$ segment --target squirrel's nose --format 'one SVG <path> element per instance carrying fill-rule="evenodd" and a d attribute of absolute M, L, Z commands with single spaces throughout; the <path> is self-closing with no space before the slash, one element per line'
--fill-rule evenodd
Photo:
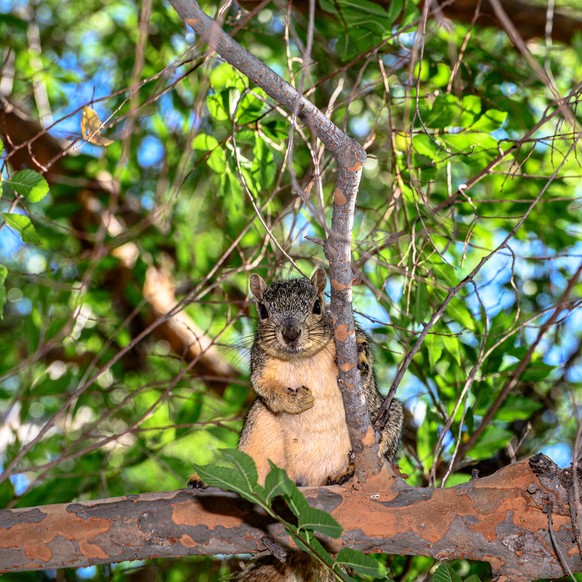
<path fill-rule="evenodd" d="M 289 327 L 282 330 L 282 334 L 283 338 L 287 343 L 291 343 L 295 341 L 301 334 L 301 327 Z"/>

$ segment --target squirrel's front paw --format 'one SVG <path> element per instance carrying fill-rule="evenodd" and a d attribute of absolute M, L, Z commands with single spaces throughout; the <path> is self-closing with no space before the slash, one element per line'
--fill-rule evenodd
<path fill-rule="evenodd" d="M 311 390 L 305 386 L 301 386 L 295 389 L 293 388 L 287 388 L 287 392 L 289 397 L 288 402 L 289 406 L 286 412 L 293 414 L 299 414 L 313 407 L 314 405 L 314 398 Z"/>

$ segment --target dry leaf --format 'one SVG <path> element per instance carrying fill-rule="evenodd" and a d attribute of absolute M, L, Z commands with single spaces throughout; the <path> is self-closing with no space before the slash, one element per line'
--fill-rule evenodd
<path fill-rule="evenodd" d="M 114 143 L 114 141 L 101 135 L 102 123 L 97 113 L 91 107 L 84 107 L 82 115 L 81 125 L 82 135 L 84 139 L 93 144 L 103 146 L 108 146 Z"/>

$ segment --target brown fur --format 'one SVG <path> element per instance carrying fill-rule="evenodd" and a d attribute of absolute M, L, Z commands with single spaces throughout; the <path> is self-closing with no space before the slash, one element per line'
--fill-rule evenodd
<path fill-rule="evenodd" d="M 275 282 L 269 287 L 258 274 L 251 275 L 250 288 L 258 303 L 259 324 L 251 352 L 251 383 L 258 396 L 247 415 L 238 447 L 253 458 L 258 468 L 259 481 L 263 484 L 269 469 L 269 460 L 285 470 L 298 485 L 317 486 L 343 482 L 352 476 L 351 447 L 342 398 L 337 382 L 336 349 L 323 295 L 327 280 L 324 270 L 318 269 L 311 278 Z M 236 578 L 248 582 L 326 582 L 334 578 L 323 566 L 302 552 L 291 552 L 284 564 L 269 556 L 253 562 Z M 372 416 L 378 411 L 383 399 L 377 390 L 373 354 L 366 334 L 358 327 L 356 333 L 359 356 L 358 366 L 369 411 Z M 395 399 L 390 406 L 388 420 L 379 438 L 380 453 L 391 460 L 396 453 L 401 436 L 403 415 L 401 404 Z"/>
<path fill-rule="evenodd" d="M 337 382 L 336 351 L 323 294 L 327 280 L 324 270 L 318 269 L 311 278 L 275 282 L 269 287 L 257 273 L 251 276 L 250 288 L 257 300 L 260 320 L 251 354 L 251 383 L 258 396 L 247 417 L 238 447 L 251 456 L 258 466 L 259 479 L 262 483 L 269 469 L 268 459 L 286 470 L 291 479 L 304 486 L 317 486 L 345 479 L 350 472 L 350 443 L 342 397 Z M 383 402 L 377 389 L 372 351 L 365 333 L 357 327 L 357 339 L 359 351 L 359 367 L 369 411 L 373 416 Z M 388 423 L 380 436 L 380 451 L 389 459 L 395 455 L 399 443 L 402 426 L 402 409 L 399 401 L 392 401 Z"/>

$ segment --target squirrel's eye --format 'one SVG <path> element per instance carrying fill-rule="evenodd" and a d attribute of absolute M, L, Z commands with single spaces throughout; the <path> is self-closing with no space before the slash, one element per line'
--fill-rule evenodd
<path fill-rule="evenodd" d="M 321 314 L 321 304 L 319 299 L 316 299 L 313 305 L 313 310 L 312 310 L 314 314 Z"/>
<path fill-rule="evenodd" d="M 268 313 L 266 308 L 263 303 L 259 303 L 258 308 L 261 319 L 267 319 L 268 317 Z"/>

